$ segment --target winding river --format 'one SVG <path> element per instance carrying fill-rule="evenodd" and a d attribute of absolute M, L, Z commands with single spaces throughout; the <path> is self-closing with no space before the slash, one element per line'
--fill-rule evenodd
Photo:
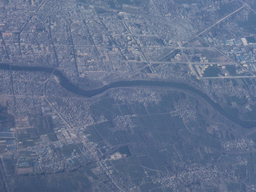
<path fill-rule="evenodd" d="M 203 99 L 207 102 L 216 110 L 222 115 L 231 121 L 245 128 L 249 128 L 256 127 L 256 121 L 245 121 L 240 119 L 234 114 L 227 110 L 222 108 L 219 104 L 214 101 L 206 94 L 200 90 L 193 87 L 184 83 L 173 82 L 159 81 L 140 80 L 126 81 L 121 81 L 115 82 L 97 89 L 89 90 L 85 90 L 78 87 L 71 83 L 67 77 L 65 77 L 63 73 L 57 69 L 45 67 L 39 67 L 19 66 L 1 63 L 0 64 L 0 69 L 5 70 L 20 71 L 37 72 L 41 72 L 52 73 L 59 78 L 61 86 L 68 91 L 84 97 L 92 97 L 100 94 L 108 90 L 113 88 L 130 87 L 140 86 L 167 87 L 189 92 L 195 94 Z"/>

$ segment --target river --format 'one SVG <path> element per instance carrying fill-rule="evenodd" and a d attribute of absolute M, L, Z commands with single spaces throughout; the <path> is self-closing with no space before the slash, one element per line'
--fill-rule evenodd
<path fill-rule="evenodd" d="M 229 111 L 223 108 L 217 103 L 214 101 L 206 94 L 202 91 L 196 88 L 184 83 L 165 81 L 143 80 L 122 81 L 114 82 L 108 85 L 103 86 L 103 87 L 91 90 L 86 90 L 78 87 L 70 82 L 68 78 L 64 76 L 64 75 L 60 70 L 52 68 L 44 67 L 17 66 L 3 63 L 0 63 L 0 69 L 5 70 L 20 71 L 35 72 L 39 72 L 52 73 L 59 78 L 61 86 L 68 91 L 84 97 L 92 97 L 100 94 L 110 89 L 115 88 L 130 87 L 143 86 L 158 87 L 162 87 L 173 88 L 177 90 L 186 91 L 195 94 L 203 99 L 213 107 L 217 111 L 223 116 L 224 116 L 231 121 L 245 128 L 249 128 L 256 127 L 256 121 L 245 121 L 240 119 L 235 115 Z"/>

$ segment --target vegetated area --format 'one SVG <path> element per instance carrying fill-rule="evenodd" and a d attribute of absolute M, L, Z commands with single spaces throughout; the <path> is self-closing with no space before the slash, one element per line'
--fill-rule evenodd
<path fill-rule="evenodd" d="M 206 164 L 210 162 L 216 166 L 219 166 L 216 160 L 220 159 L 223 165 L 229 162 L 222 158 L 223 145 L 223 141 L 228 141 L 237 137 L 230 129 L 226 129 L 226 125 L 231 125 L 227 120 L 219 129 L 216 126 L 219 120 L 214 111 L 208 106 L 200 102 L 195 98 L 189 96 L 183 93 L 174 91 L 161 95 L 161 99 L 158 103 L 150 102 L 146 104 L 135 102 L 116 101 L 105 96 L 91 106 L 90 111 L 92 112 L 93 118 L 97 119 L 103 116 L 106 118 L 105 122 L 92 126 L 88 126 L 85 133 L 91 135 L 90 140 L 99 143 L 104 142 L 110 144 L 114 149 L 124 145 L 130 156 L 121 156 L 114 158 L 105 158 L 105 164 L 114 165 L 108 168 L 113 171 L 121 178 L 128 179 L 127 183 L 144 184 L 139 187 L 141 191 L 146 191 L 155 188 L 161 188 L 160 181 L 168 180 L 168 178 L 161 178 L 163 173 L 173 174 L 174 180 L 172 180 L 180 189 L 191 188 L 195 187 L 194 184 L 190 185 L 185 177 L 181 180 L 183 184 L 179 184 L 175 175 L 179 176 L 179 169 L 184 169 L 186 174 L 193 174 L 189 167 L 196 164 L 201 169 L 208 169 Z M 199 174 L 194 175 L 199 183 L 206 182 L 199 170 Z M 126 121 L 119 119 L 118 123 L 114 119 L 118 116 L 127 116 Z M 215 190 L 215 186 L 206 186 L 201 184 L 198 188 L 205 189 L 208 187 Z M 210 170 L 207 176 L 212 182 L 216 179 L 210 176 L 212 174 Z M 238 156 L 235 155 L 226 155 L 234 161 Z M 220 177 L 224 179 L 224 172 L 219 170 Z M 146 177 L 152 178 L 148 183 Z M 232 189 L 233 184 L 227 186 Z M 238 164 L 235 169 L 240 169 Z M 244 184 L 237 182 L 239 186 Z M 165 185 L 170 187 L 171 183 Z M 186 168 L 181 165 L 183 162 Z M 155 180 L 160 182 L 151 182 Z M 213 119 L 217 120 L 215 123 Z"/>
<path fill-rule="evenodd" d="M 221 72 L 221 70 L 218 66 L 214 65 L 216 66 L 210 66 L 205 69 L 203 75 L 205 77 L 218 77 L 218 74 L 222 73 Z"/>
<path fill-rule="evenodd" d="M 255 149 L 256 135 L 253 127 L 256 123 L 256 79 L 256 40 L 255 20 L 256 2 L 252 0 L 235 0 L 101 0 L 49 1 L 35 0 L 23 1 L 8 0 L 0 2 L 0 156 L 0 191 L 16 192 L 25 191 L 115 191 L 152 191 L 157 192 L 182 191 L 255 191 L 256 180 L 255 169 Z M 172 82 L 181 83 L 182 87 L 169 86 Z M 86 97 L 87 93 L 93 93 L 94 97 Z"/>

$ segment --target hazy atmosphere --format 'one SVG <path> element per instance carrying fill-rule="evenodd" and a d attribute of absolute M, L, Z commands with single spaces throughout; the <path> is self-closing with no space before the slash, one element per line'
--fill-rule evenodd
<path fill-rule="evenodd" d="M 0 192 L 256 192 L 256 0 L 0 0 Z"/>

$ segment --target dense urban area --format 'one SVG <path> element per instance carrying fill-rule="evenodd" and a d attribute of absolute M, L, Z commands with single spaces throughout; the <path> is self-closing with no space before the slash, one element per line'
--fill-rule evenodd
<path fill-rule="evenodd" d="M 83 192 L 97 191 L 152 192 L 213 192 L 256 191 L 256 20 L 256 1 L 252 0 L 25 0 L 0 0 L 0 188 L 0 192 L 45 192 L 72 191 Z"/>

